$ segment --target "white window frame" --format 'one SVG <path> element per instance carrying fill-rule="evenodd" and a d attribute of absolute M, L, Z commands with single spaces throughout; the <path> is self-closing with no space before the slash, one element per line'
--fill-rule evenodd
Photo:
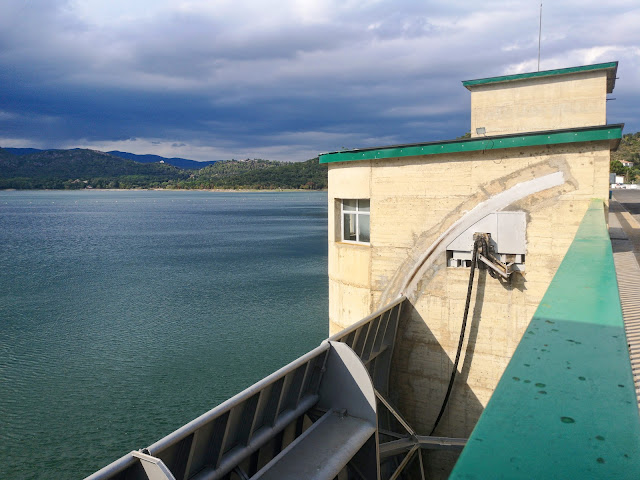
<path fill-rule="evenodd" d="M 341 207 L 340 212 L 340 216 L 341 234 L 340 241 L 345 243 L 365 245 L 370 245 L 370 241 L 360 241 L 360 221 L 359 223 L 360 216 L 366 215 L 370 218 L 370 203 L 369 206 L 369 211 L 360 211 L 360 201 L 365 200 L 370 202 L 370 199 L 341 199 L 340 202 Z M 354 214 L 356 225 L 356 240 L 350 240 L 345 238 L 345 231 L 344 233 L 345 224 L 344 217 L 345 213 Z M 344 206 L 345 200 L 356 200 L 356 210 L 349 210 L 345 211 Z"/>

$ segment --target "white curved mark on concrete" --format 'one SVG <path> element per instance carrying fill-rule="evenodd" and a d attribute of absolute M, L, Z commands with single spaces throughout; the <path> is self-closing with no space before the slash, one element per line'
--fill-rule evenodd
<path fill-rule="evenodd" d="M 520 183 L 504 191 L 499 193 L 480 203 L 453 224 L 444 232 L 435 241 L 421 256 L 409 275 L 399 293 L 411 298 L 416 291 L 418 283 L 427 270 L 444 251 L 447 245 L 475 223 L 491 213 L 501 210 L 509 205 L 530 195 L 561 185 L 565 182 L 563 172 L 560 171 L 531 180 Z"/>

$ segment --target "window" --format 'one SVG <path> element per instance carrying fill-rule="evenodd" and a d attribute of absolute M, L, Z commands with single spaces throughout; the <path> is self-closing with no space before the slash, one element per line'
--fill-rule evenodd
<path fill-rule="evenodd" d="M 370 200 L 366 199 L 355 200 L 345 200 L 342 200 L 342 240 L 350 242 L 365 243 L 370 243 Z"/>

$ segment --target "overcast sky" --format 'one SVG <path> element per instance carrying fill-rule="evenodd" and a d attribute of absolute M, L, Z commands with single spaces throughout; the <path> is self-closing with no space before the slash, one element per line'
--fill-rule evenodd
<path fill-rule="evenodd" d="M 247 157 L 298 161 L 315 157 L 318 153 L 349 148 L 450 139 L 469 131 L 469 93 L 461 84 L 462 80 L 537 70 L 539 1 L 481 1 L 337 0 L 218 1 L 210 0 L 1 0 L 0 5 L 0 147 L 64 148 L 83 147 L 209 160 Z M 609 123 L 626 122 L 625 132 L 640 131 L 640 2 L 636 0 L 563 0 L 543 3 L 541 70 L 619 60 L 618 80 L 608 108 Z"/>

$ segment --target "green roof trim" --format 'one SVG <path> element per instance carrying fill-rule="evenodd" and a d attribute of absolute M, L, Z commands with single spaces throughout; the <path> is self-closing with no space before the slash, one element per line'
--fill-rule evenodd
<path fill-rule="evenodd" d="M 427 155 L 444 154 L 536 146 L 608 140 L 619 140 L 622 136 L 623 123 L 610 125 L 561 130 L 555 130 L 540 132 L 531 132 L 501 136 L 472 138 L 468 139 L 394 146 L 320 154 L 319 163 L 327 163 L 392 158 Z"/>
<path fill-rule="evenodd" d="M 621 308 L 611 244 L 605 220 L 604 201 L 596 199 L 592 201 L 567 252 L 453 470 L 449 480 L 498 478 L 519 479 L 563 478 L 606 478 L 610 479 L 637 478 L 640 471 L 640 421 Z"/>
<path fill-rule="evenodd" d="M 610 87 L 608 81 L 608 93 L 612 93 L 615 80 L 615 76 L 617 71 L 618 61 L 612 62 L 574 67 L 543 71 L 501 76 L 479 79 L 463 81 L 462 84 L 468 89 L 473 86 L 498 83 L 515 81 L 535 78 L 564 75 L 583 72 L 601 70 L 611 70 L 608 73 L 608 80 L 612 80 Z"/>

